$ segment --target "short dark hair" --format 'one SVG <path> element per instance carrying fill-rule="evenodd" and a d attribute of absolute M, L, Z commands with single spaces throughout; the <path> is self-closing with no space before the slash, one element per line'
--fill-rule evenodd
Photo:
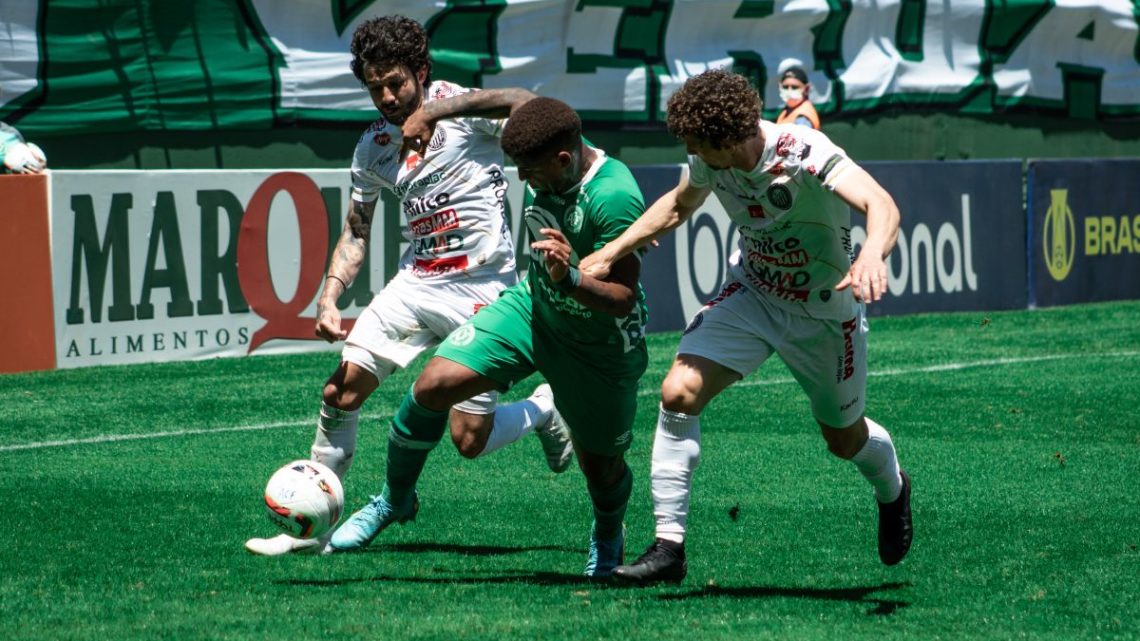
<path fill-rule="evenodd" d="M 694 138 L 707 143 L 717 149 L 725 149 L 756 135 L 762 102 L 756 90 L 747 79 L 740 75 L 719 69 L 713 69 L 689 78 L 668 100 L 666 117 L 668 131 L 678 138 Z"/>
<path fill-rule="evenodd" d="M 574 109 L 562 101 L 547 97 L 538 97 L 530 100 L 512 112 L 502 133 L 501 144 L 503 151 L 513 159 L 524 158 L 534 158 L 546 152 L 555 151 L 574 151 L 581 143 L 582 127 L 580 118 Z"/>
<path fill-rule="evenodd" d="M 359 81 L 364 82 L 364 67 L 369 64 L 384 70 L 400 65 L 406 66 L 414 73 L 426 66 L 427 76 L 424 81 L 425 88 L 430 82 L 432 64 L 429 52 L 429 41 L 426 31 L 418 22 L 404 16 L 395 15 L 370 19 L 359 25 L 354 32 L 350 49 L 352 55 L 351 68 L 354 75 Z"/>

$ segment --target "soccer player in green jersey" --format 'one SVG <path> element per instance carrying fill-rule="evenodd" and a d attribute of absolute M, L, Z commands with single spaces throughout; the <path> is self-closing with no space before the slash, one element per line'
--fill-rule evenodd
<path fill-rule="evenodd" d="M 646 315 L 643 292 L 639 284 L 640 256 L 634 252 L 614 262 L 606 278 L 593 278 L 578 271 L 577 261 L 621 235 L 644 211 L 643 197 L 627 166 L 583 141 L 579 116 L 566 104 L 550 98 L 536 98 L 514 110 L 503 131 L 501 145 L 527 183 L 524 214 L 534 251 L 540 256 L 523 280 L 452 333 L 430 360 L 392 420 L 385 485 L 382 493 L 353 515 L 334 533 L 330 544 L 336 551 L 364 547 L 389 524 L 413 519 L 419 506 L 415 486 L 429 451 L 442 439 L 450 409 L 451 430 L 486 420 L 485 416 L 466 413 L 451 406 L 481 392 L 507 389 L 538 370 L 553 388 L 555 407 L 568 426 L 593 505 L 594 516 L 585 575 L 606 577 L 623 561 L 624 539 L 623 520 L 632 485 L 632 474 L 623 457 L 631 442 L 638 381 L 648 363 L 643 334 Z M 478 425 L 467 434 L 487 433 Z"/>

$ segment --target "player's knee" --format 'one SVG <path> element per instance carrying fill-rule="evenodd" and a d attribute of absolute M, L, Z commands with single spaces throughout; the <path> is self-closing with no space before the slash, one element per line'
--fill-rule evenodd
<path fill-rule="evenodd" d="M 346 411 L 353 411 L 360 408 L 364 400 L 363 396 L 355 391 L 341 384 L 331 381 L 324 386 L 322 394 L 322 399 L 325 404 L 338 409 Z"/>
<path fill-rule="evenodd" d="M 843 459 L 851 459 L 863 448 L 867 440 L 867 432 L 865 424 L 861 420 L 846 428 L 834 428 L 820 424 L 822 434 L 827 444 L 828 450 L 837 457 Z"/>
<path fill-rule="evenodd" d="M 461 412 L 453 411 L 450 420 L 450 432 L 453 443 L 458 453 L 465 458 L 472 459 L 477 458 L 485 449 L 492 426 L 491 416 L 474 415 Z"/>
<path fill-rule="evenodd" d="M 661 392 L 661 404 L 667 410 L 687 414 L 699 414 L 698 400 L 700 391 L 699 386 L 682 374 L 670 373 L 662 383 Z"/>

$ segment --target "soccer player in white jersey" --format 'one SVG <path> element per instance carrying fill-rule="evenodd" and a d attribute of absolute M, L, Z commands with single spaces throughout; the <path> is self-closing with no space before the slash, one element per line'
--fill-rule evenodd
<path fill-rule="evenodd" d="M 810 399 L 812 413 L 832 454 L 852 462 L 872 486 L 879 507 L 878 550 L 882 563 L 894 566 L 908 553 L 912 535 L 909 477 L 900 469 L 891 438 L 884 428 L 864 416 L 867 368 L 864 305 L 880 299 L 887 288 L 886 258 L 895 245 L 900 215 L 892 198 L 876 181 L 819 131 L 792 125 L 777 125 L 760 120 L 761 99 L 744 77 L 714 69 L 690 78 L 667 102 L 667 127 L 687 146 L 689 168 L 675 188 L 660 198 L 624 234 L 581 262 L 582 272 L 601 277 L 619 259 L 687 220 L 714 193 L 739 230 L 738 251 L 730 258 L 729 277 L 721 292 L 695 315 L 684 332 L 673 364 L 662 385 L 660 409 L 652 457 L 651 481 L 656 523 L 656 539 L 635 563 L 616 567 L 614 577 L 633 583 L 680 582 L 688 571 L 684 547 L 692 477 L 700 458 L 700 414 L 709 402 L 730 385 L 757 369 L 771 354 L 779 354 Z M 867 236 L 857 259 L 851 260 L 850 206 L 867 216 Z"/>
<path fill-rule="evenodd" d="M 353 74 L 364 84 L 381 115 L 365 132 L 356 147 L 352 165 L 352 200 L 343 232 L 334 251 L 318 303 L 317 335 L 330 342 L 345 340 L 342 361 L 326 383 L 311 456 L 333 469 L 343 481 L 354 456 L 361 405 L 387 376 L 439 342 L 517 280 L 512 242 L 504 215 L 505 178 L 499 137 L 508 112 L 535 97 L 524 89 L 470 90 L 445 82 L 432 82 L 427 33 L 416 21 L 399 15 L 368 20 L 356 28 L 351 45 Z M 462 456 L 472 458 L 490 453 L 533 431 L 539 435 L 550 468 L 557 473 L 568 468 L 573 452 L 567 428 L 555 410 L 549 386 L 541 386 L 525 401 L 496 407 L 496 392 L 484 393 L 457 405 L 461 418 L 452 420 L 451 438 Z M 381 188 L 399 196 L 409 245 L 396 276 L 377 294 L 349 332 L 344 329 L 336 301 L 358 274 L 367 253 L 373 217 Z M 281 535 L 247 540 L 246 548 L 255 554 L 270 555 L 324 551 L 327 538 L 304 540 Z M 427 451 L 401 457 L 400 468 L 417 475 Z M 415 518 L 414 509 L 401 520 Z M 391 430 L 390 441 L 401 437 Z M 493 421 L 480 420 L 493 413 Z"/>

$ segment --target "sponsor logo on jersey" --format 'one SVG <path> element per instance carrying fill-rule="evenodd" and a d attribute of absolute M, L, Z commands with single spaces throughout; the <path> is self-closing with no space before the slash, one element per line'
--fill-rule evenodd
<path fill-rule="evenodd" d="M 789 157 L 797 144 L 797 140 L 791 133 L 784 133 L 780 135 L 776 144 L 776 154 L 781 157 Z"/>
<path fill-rule="evenodd" d="M 732 281 L 724 286 L 718 294 L 717 296 L 707 301 L 703 307 L 703 309 L 709 309 L 715 306 L 730 296 L 741 290 L 743 286 L 742 284 L 736 281 Z"/>
<path fill-rule="evenodd" d="M 468 257 L 464 255 L 450 257 L 429 259 L 416 258 L 413 265 L 415 273 L 419 275 L 438 275 L 466 269 L 468 265 Z"/>
<path fill-rule="evenodd" d="M 391 143 L 391 135 L 386 131 L 378 133 L 373 136 L 373 142 L 377 145 L 381 146 L 385 146 Z"/>
<path fill-rule="evenodd" d="M 457 228 L 459 225 L 459 219 L 456 209 L 447 209 L 409 221 L 409 226 L 413 235 L 418 237 L 431 235 Z"/>
<path fill-rule="evenodd" d="M 858 318 L 853 318 L 842 322 L 842 327 L 844 338 L 844 353 L 842 357 L 838 359 L 836 371 L 836 383 L 841 382 L 849 379 L 854 373 L 854 358 L 853 335 L 856 330 L 858 322 Z"/>
<path fill-rule="evenodd" d="M 408 171 L 414 170 L 419 163 L 421 159 L 418 153 L 413 151 L 408 153 L 407 157 L 405 160 L 405 166 Z"/>
<path fill-rule="evenodd" d="M 791 207 L 793 200 L 791 192 L 784 184 L 773 184 L 767 189 L 766 196 L 769 202 L 776 207 L 783 210 L 787 210 Z"/>
<path fill-rule="evenodd" d="M 766 218 L 766 213 L 764 209 L 761 205 L 757 204 L 747 205 L 747 210 L 751 218 Z"/>
<path fill-rule="evenodd" d="M 1073 213 L 1067 202 L 1067 189 L 1054 189 L 1050 190 L 1051 204 L 1046 213 L 1042 226 L 1043 255 L 1049 275 L 1056 281 L 1061 282 L 1068 276 L 1073 263 L 1075 252 L 1075 229 Z"/>
<path fill-rule="evenodd" d="M 435 100 L 441 99 L 457 93 L 459 88 L 446 81 L 439 81 L 434 84 L 432 95 L 432 99 Z"/>
<path fill-rule="evenodd" d="M 402 203 L 402 207 L 406 216 L 416 216 L 439 208 L 447 205 L 450 200 L 450 194 L 447 192 L 442 192 L 435 194 L 431 194 L 422 197 L 405 199 Z"/>
<path fill-rule="evenodd" d="M 442 172 L 435 172 L 410 182 L 397 183 L 393 188 L 393 192 L 396 197 L 401 198 L 410 191 L 439 183 L 442 179 Z"/>

